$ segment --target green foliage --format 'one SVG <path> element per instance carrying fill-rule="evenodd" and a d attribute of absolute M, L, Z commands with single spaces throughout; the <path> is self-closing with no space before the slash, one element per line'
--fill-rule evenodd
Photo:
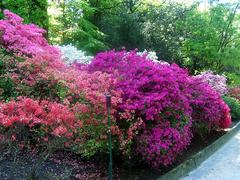
<path fill-rule="evenodd" d="M 77 47 L 82 49 L 83 50 L 84 50 L 90 54 L 94 54 L 100 51 L 102 51 L 108 49 L 107 45 L 104 44 L 104 38 L 105 36 L 97 27 L 90 23 L 85 19 L 81 19 L 80 21 L 79 19 L 79 24 L 80 28 L 79 28 L 74 32 L 72 34 L 72 38 L 65 41 L 66 44 L 72 43 Z"/>
<path fill-rule="evenodd" d="M 49 36 L 52 43 L 63 44 L 72 44 L 88 53 L 93 55 L 98 52 L 111 48 L 120 49 L 125 46 L 127 50 L 137 48 L 142 51 L 144 49 L 156 51 L 159 59 L 163 59 L 169 62 L 175 62 L 181 65 L 189 68 L 191 72 L 200 71 L 210 69 L 219 72 L 227 72 L 231 80 L 231 84 L 238 83 L 239 79 L 237 73 L 240 68 L 240 64 L 238 60 L 240 57 L 240 37 L 239 28 L 240 16 L 238 12 L 240 3 L 222 3 L 214 1 L 209 4 L 209 8 L 204 10 L 200 11 L 198 2 L 189 6 L 172 1 L 136 0 L 62 0 L 57 1 L 51 0 L 5 0 L 0 2 L 0 10 L 8 9 L 23 17 L 27 23 L 34 23 L 48 30 Z M 47 7 L 49 12 L 49 18 L 47 12 Z M 48 19 L 50 18 L 50 27 Z"/>
<path fill-rule="evenodd" d="M 51 83 L 51 81 L 49 80 L 45 80 L 41 79 L 37 82 L 34 85 L 30 86 L 25 83 L 18 83 L 14 82 L 12 77 L 11 74 L 14 70 L 15 73 L 19 73 L 23 70 L 17 67 L 17 63 L 20 61 L 24 61 L 24 59 L 17 57 L 14 55 L 8 52 L 2 48 L 0 48 L 0 100 L 8 100 L 12 98 L 16 98 L 18 96 L 26 96 L 37 97 L 41 99 L 49 98 L 50 97 L 53 99 L 59 100 L 63 101 L 63 100 L 67 95 L 68 89 L 64 84 L 64 82 L 55 83 Z"/>
<path fill-rule="evenodd" d="M 143 50 L 145 45 L 143 40 L 143 36 L 141 33 L 143 18 L 146 11 L 143 10 L 143 2 L 139 0 L 120 0 L 116 1 L 116 0 L 112 2 L 112 3 L 105 7 L 105 12 L 106 16 L 102 11 L 102 16 L 100 24 L 101 24 L 101 29 L 107 36 L 106 40 L 110 47 L 113 48 L 120 49 L 124 47 L 129 50 L 137 48 L 141 50 Z M 113 8 L 107 8 L 108 6 Z M 106 14 L 111 14 L 111 16 L 110 16 Z"/>
<path fill-rule="evenodd" d="M 99 153 L 99 150 L 102 150 L 106 145 L 106 143 L 102 142 L 103 143 L 99 142 L 98 143 L 95 139 L 91 139 L 87 141 L 86 140 L 86 144 L 85 142 L 82 146 L 84 146 L 83 153 L 82 152 L 83 157 L 87 157 L 88 158 L 92 157 L 98 153 Z"/>
<path fill-rule="evenodd" d="M 219 4 L 214 6 L 210 7 L 209 11 L 203 12 L 196 10 L 188 13 L 187 18 L 185 22 L 178 22 L 181 26 L 185 27 L 185 31 L 189 33 L 185 38 L 183 45 L 181 49 L 183 56 L 187 63 L 187 66 L 192 70 L 198 70 L 211 69 L 220 72 L 222 72 L 228 69 L 233 68 L 239 67 L 238 59 L 239 55 L 239 49 L 236 43 L 239 39 L 240 35 L 237 27 L 235 23 L 234 19 L 236 19 L 236 10 L 240 4 L 234 4 L 229 7 L 223 4 Z"/>
<path fill-rule="evenodd" d="M 193 130 L 194 134 L 198 136 L 202 139 L 206 138 L 207 136 L 210 132 L 208 126 L 205 122 L 201 122 L 197 123 L 194 123 L 193 128 Z"/>
<path fill-rule="evenodd" d="M 77 0 L 70 0 L 68 1 L 61 1 L 57 3 L 52 2 L 51 4 L 50 11 L 57 12 L 57 16 L 51 16 L 51 21 L 50 34 L 52 43 L 68 44 L 72 44 L 81 49 L 84 50 L 90 54 L 93 54 L 99 51 L 105 50 L 108 48 L 104 42 L 105 35 L 101 32 L 97 26 L 88 19 L 94 12 L 94 8 L 89 6 L 89 4 L 87 1 Z"/>
<path fill-rule="evenodd" d="M 230 72 L 225 73 L 228 79 L 228 82 L 229 86 L 233 87 L 238 86 L 240 86 L 240 76 L 239 72 L 240 72 L 239 70 L 234 70 L 236 71 Z"/>
<path fill-rule="evenodd" d="M 95 123 L 100 125 L 95 126 L 91 126 L 93 125 L 87 123 L 88 120 L 92 118 L 89 116 L 85 116 L 84 118 L 81 114 L 79 117 L 79 119 L 80 119 L 87 122 L 82 122 L 85 124 L 84 127 L 79 129 L 79 137 L 81 137 L 81 143 L 75 144 L 73 148 L 75 152 L 80 153 L 81 153 L 83 157 L 89 158 L 99 153 L 105 153 L 108 151 L 107 140 L 106 142 L 107 136 L 107 126 L 103 124 L 99 124 L 100 121 L 101 123 L 104 119 L 104 117 L 100 115 L 95 115 L 95 117 L 97 120 Z"/>
<path fill-rule="evenodd" d="M 32 23 L 36 24 L 45 29 L 48 30 L 49 24 L 47 11 L 48 5 L 48 1 L 46 0 L 4 0 L 2 3 L 2 9 L 7 9 L 17 14 L 23 18 L 24 18 L 25 22 L 28 23 Z"/>
<path fill-rule="evenodd" d="M 173 2 L 171 3 L 164 3 L 159 6 L 153 6 L 147 9 L 147 15 L 144 20 L 142 33 L 144 37 L 145 48 L 150 49 L 156 51 L 160 59 L 163 59 L 170 62 L 174 61 L 180 64 L 182 64 L 183 59 L 182 54 L 181 48 L 183 45 L 186 38 L 186 26 L 179 23 L 182 22 L 182 23 L 186 22 L 188 16 L 195 11 L 197 5 L 193 5 L 189 7 L 179 4 Z"/>
<path fill-rule="evenodd" d="M 8 100 L 12 97 L 13 98 L 17 96 L 16 87 L 15 83 L 14 83 L 10 77 L 8 77 L 8 72 L 11 68 L 15 68 L 15 64 L 10 62 L 12 62 L 12 56 L 9 55 L 5 50 L 0 48 L 0 100 Z"/>
<path fill-rule="evenodd" d="M 50 7 L 54 8 L 59 15 L 51 17 L 51 27 L 50 32 L 52 42 L 56 43 L 67 44 L 72 43 L 80 49 L 84 50 L 91 54 L 110 48 L 119 49 L 124 47 L 128 50 L 137 48 L 141 51 L 145 49 L 149 50 L 156 51 L 159 58 L 171 62 L 175 62 L 181 65 L 189 68 L 191 72 L 206 70 L 210 69 L 217 72 L 221 72 L 236 73 L 240 68 L 240 64 L 238 60 L 240 57 L 240 38 L 239 27 L 240 17 L 237 12 L 239 8 L 239 3 L 223 3 L 211 1 L 208 9 L 202 10 L 199 9 L 199 3 L 194 3 L 189 6 L 172 1 L 136 0 L 73 0 L 63 1 L 57 3 L 53 1 Z"/>
<path fill-rule="evenodd" d="M 68 88 L 61 83 L 60 83 L 56 85 L 56 88 L 57 92 L 56 93 L 60 99 L 61 100 L 63 101 L 65 97 L 66 98 L 67 97 L 69 90 Z"/>
<path fill-rule="evenodd" d="M 239 101 L 232 97 L 226 96 L 223 97 L 223 98 L 226 104 L 228 105 L 231 110 L 230 113 L 231 111 L 231 116 L 233 120 L 239 120 L 240 118 L 240 105 Z"/>
<path fill-rule="evenodd" d="M 17 96 L 15 88 L 15 84 L 14 83 L 11 79 L 12 78 L 8 78 L 8 77 L 6 78 L 1 78 L 0 81 L 0 100 L 9 100 L 9 98 L 14 97 L 16 97 Z"/>

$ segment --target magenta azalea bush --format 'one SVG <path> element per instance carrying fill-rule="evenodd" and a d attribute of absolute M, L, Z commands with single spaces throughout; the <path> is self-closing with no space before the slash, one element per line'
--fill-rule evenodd
<path fill-rule="evenodd" d="M 135 111 L 136 114 L 142 114 L 146 120 L 157 120 L 159 112 L 167 110 L 172 111 L 170 110 L 180 111 L 187 115 L 191 115 L 191 108 L 189 104 L 188 97 L 184 94 L 191 94 L 191 90 L 188 88 L 189 84 L 189 80 L 187 71 L 178 67 L 178 66 L 174 64 L 170 66 L 149 61 L 144 57 L 138 56 L 134 50 L 128 54 L 124 51 L 117 52 L 113 51 L 103 53 L 99 53 L 93 60 L 89 67 L 89 71 L 101 71 L 112 74 L 118 79 L 117 88 L 124 92 L 122 106 L 121 104 L 121 109 L 127 109 L 131 111 Z"/>
<path fill-rule="evenodd" d="M 202 78 L 198 77 L 193 77 L 191 88 L 192 88 L 193 92 L 191 103 L 193 110 L 192 117 L 196 123 L 196 125 L 206 125 L 209 131 L 215 128 L 228 128 L 231 123 L 230 111 L 229 107 L 225 103 L 218 92 L 214 90 L 211 86 L 207 84 L 202 81 Z"/>
<path fill-rule="evenodd" d="M 140 55 L 133 51 L 127 52 L 123 50 L 118 52 L 114 50 L 97 54 L 89 65 L 75 63 L 70 66 L 61 61 L 61 54 L 58 49 L 48 44 L 44 36 L 45 31 L 34 25 L 23 24 L 23 19 L 8 11 L 4 11 L 6 19 L 0 21 L 0 99 L 0 143 L 12 141 L 23 147 L 30 145 L 34 147 L 38 144 L 50 144 L 52 139 L 60 140 L 61 147 L 79 153 L 83 156 L 89 157 L 106 152 L 108 147 L 107 138 L 108 133 L 105 102 L 105 93 L 110 93 L 112 97 L 111 117 L 112 123 L 110 130 L 113 136 L 113 151 L 121 154 L 125 157 L 139 157 L 150 166 L 156 168 L 171 165 L 175 160 L 189 145 L 193 136 L 200 131 L 203 125 L 209 131 L 216 129 L 228 127 L 231 123 L 231 119 L 228 106 L 223 102 L 219 93 L 201 78 L 190 76 L 187 70 L 182 68 L 175 64 L 169 64 L 150 61 L 148 55 Z M 20 124 L 28 133 L 27 135 L 18 128 Z M 21 134 L 25 139 L 17 138 Z"/>
<path fill-rule="evenodd" d="M 161 165 L 168 165 L 174 162 L 175 157 L 181 153 L 190 143 L 192 135 L 192 127 L 198 127 L 203 124 L 209 130 L 228 127 L 231 123 L 231 119 L 229 115 L 229 110 L 226 104 L 222 100 L 220 95 L 206 83 L 200 79 L 189 75 L 187 70 L 181 68 L 174 64 L 171 65 L 161 64 L 149 61 L 146 57 L 137 55 L 135 51 L 127 53 L 123 51 L 118 52 L 114 51 L 99 53 L 93 60 L 89 67 L 89 71 L 102 71 L 113 75 L 118 80 L 117 89 L 123 91 L 122 102 L 119 106 L 120 110 L 128 110 L 133 113 L 135 117 L 141 118 L 146 125 L 141 127 L 141 135 L 135 134 L 135 142 L 137 146 L 137 154 L 140 154 L 144 160 L 154 167 Z M 130 121 L 126 120 L 127 127 L 139 120 L 135 118 Z M 201 129 L 195 128 L 193 129 L 201 132 Z"/>
<path fill-rule="evenodd" d="M 190 126 L 184 126 L 183 128 L 179 128 L 163 125 L 166 127 L 157 126 L 150 129 L 145 130 L 137 139 L 138 143 L 137 150 L 136 150 L 142 157 L 144 161 L 148 163 L 148 165 L 157 168 L 161 165 L 167 166 L 172 164 L 175 160 L 179 153 L 186 149 L 186 146 L 189 145 L 192 137 L 191 132 Z"/>

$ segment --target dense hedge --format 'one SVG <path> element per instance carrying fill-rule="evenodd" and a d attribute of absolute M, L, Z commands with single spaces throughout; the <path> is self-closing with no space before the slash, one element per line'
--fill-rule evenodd
<path fill-rule="evenodd" d="M 193 135 L 202 129 L 197 128 L 203 125 L 210 131 L 214 129 L 225 128 L 231 124 L 229 109 L 220 96 L 211 86 L 200 78 L 190 76 L 187 70 L 181 68 L 175 64 L 170 65 L 151 61 L 146 55 L 138 55 L 135 51 L 127 52 L 123 50 L 118 52 L 114 51 L 99 53 L 89 65 L 76 65 L 70 66 L 63 63 L 60 52 L 57 48 L 49 45 L 43 36 L 44 30 L 32 25 L 24 25 L 22 19 L 9 11 L 5 11 L 6 20 L 0 20 L 1 42 L 1 49 L 0 54 L 3 58 L 0 65 L 1 76 L 12 82 L 12 89 L 15 93 L 9 93 L 9 88 L 3 83 L 1 87 L 2 92 L 0 108 L 0 138 L 2 143 L 10 140 L 18 143 L 21 147 L 39 145 L 39 148 L 51 144 L 53 138 L 60 141 L 59 148 L 67 148 L 88 157 L 107 151 L 107 124 L 105 102 L 105 94 L 109 92 L 112 96 L 112 107 L 111 114 L 112 124 L 111 131 L 113 135 L 113 148 L 115 153 L 121 153 L 124 157 L 140 156 L 146 163 L 155 168 L 172 164 L 178 155 L 184 151 L 190 143 Z M 23 132 L 28 132 L 27 140 L 19 138 Z M 16 131 L 22 125 L 26 131 Z"/>

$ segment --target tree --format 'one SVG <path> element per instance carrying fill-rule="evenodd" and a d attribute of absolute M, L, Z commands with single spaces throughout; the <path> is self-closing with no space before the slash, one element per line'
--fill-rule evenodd
<path fill-rule="evenodd" d="M 148 10 L 147 14 L 145 18 L 143 26 L 142 33 L 144 37 L 145 48 L 156 51 L 160 59 L 163 59 L 169 62 L 175 62 L 182 65 L 182 53 L 179 49 L 182 47 L 185 34 L 185 27 L 177 22 L 185 22 L 187 18 L 188 14 L 196 9 L 197 5 L 195 4 L 189 7 L 184 6 L 184 5 L 172 2 L 169 3 L 165 2 L 159 5 L 152 6 Z"/>
<path fill-rule="evenodd" d="M 180 22 L 181 26 L 186 27 L 185 31 L 187 32 L 181 51 L 183 52 L 183 56 L 187 65 L 192 71 L 195 70 L 211 69 L 220 72 L 227 70 L 239 68 L 240 63 L 238 63 L 239 51 L 240 53 L 239 44 L 240 36 L 237 25 L 236 20 L 236 11 L 239 7 L 239 3 L 235 4 L 217 4 L 210 7 L 209 11 L 203 12 L 195 11 L 187 15 L 187 19 L 184 23 Z"/>
<path fill-rule="evenodd" d="M 113 5 L 111 6 L 115 8 L 113 8 L 105 14 L 102 18 L 101 26 L 102 30 L 106 35 L 107 33 L 107 42 L 111 48 L 122 49 L 120 48 L 124 47 L 129 50 L 137 48 L 141 50 L 145 48 L 144 47 L 143 37 L 141 33 L 142 26 L 144 14 L 146 13 L 143 9 L 143 5 L 144 5 L 143 1 L 139 0 L 120 0 L 122 1 L 115 2 L 115 6 Z M 107 14 L 111 14 L 110 16 Z"/>
<path fill-rule="evenodd" d="M 5 1 L 1 1 L 0 7 L 2 8 L 0 9 L 7 9 L 15 13 L 24 18 L 25 22 L 28 23 L 33 23 L 38 25 L 48 31 L 49 23 L 47 10 L 48 6 L 48 4 L 47 0 L 4 0 Z"/>
<path fill-rule="evenodd" d="M 93 54 L 99 51 L 106 50 L 107 46 L 104 44 L 104 40 L 105 36 L 99 29 L 99 28 L 89 21 L 89 17 L 94 13 L 94 9 L 90 6 L 88 2 L 83 0 L 61 0 L 57 3 L 53 1 L 50 6 L 56 11 L 57 9 L 58 13 L 56 17 L 51 17 L 51 22 L 52 22 L 50 31 L 51 37 L 51 41 L 54 43 L 66 44 L 70 44 L 70 43 L 74 45 L 80 49 L 87 51 L 89 54 Z"/>

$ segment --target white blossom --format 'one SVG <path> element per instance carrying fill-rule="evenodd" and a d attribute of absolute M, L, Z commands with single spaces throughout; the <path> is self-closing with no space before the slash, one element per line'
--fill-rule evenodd
<path fill-rule="evenodd" d="M 71 64 L 75 62 L 82 63 L 82 64 L 86 64 L 90 63 L 93 58 L 92 56 L 87 56 L 84 51 L 80 50 L 79 50 L 74 46 L 70 44 L 68 45 L 58 46 L 58 45 L 54 47 L 56 47 L 61 51 L 62 55 L 62 59 L 65 63 L 70 65 Z"/>
<path fill-rule="evenodd" d="M 136 53 L 140 56 L 142 56 L 146 55 L 146 58 L 153 61 L 154 62 L 158 63 L 163 64 L 169 65 L 169 63 L 165 61 L 159 60 L 158 59 L 157 55 L 155 51 L 149 51 L 145 50 L 142 52 L 138 52 Z"/>

